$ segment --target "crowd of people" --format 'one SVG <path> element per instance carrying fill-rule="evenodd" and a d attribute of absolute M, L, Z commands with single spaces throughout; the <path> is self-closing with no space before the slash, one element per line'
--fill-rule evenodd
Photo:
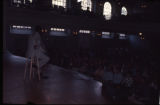
<path fill-rule="evenodd" d="M 81 50 L 67 51 L 61 51 L 57 49 L 55 49 L 52 53 L 53 55 L 51 59 L 53 60 L 52 63 L 59 66 L 63 67 L 69 70 L 76 71 L 80 72 L 84 74 L 92 77 L 97 80 L 102 82 L 103 84 L 103 92 L 104 96 L 109 96 L 113 100 L 123 101 L 127 99 L 129 101 L 136 103 L 155 103 L 158 99 L 157 100 L 158 92 L 158 77 L 157 79 L 158 66 L 156 62 L 156 59 L 149 53 L 139 54 L 132 51 L 131 49 L 127 48 L 109 48 L 105 51 L 103 51 L 85 50 L 79 49 Z"/>
<path fill-rule="evenodd" d="M 47 63 L 51 63 L 58 66 L 62 67 L 68 70 L 75 71 L 79 72 L 94 78 L 94 79 L 99 81 L 103 83 L 102 91 L 103 95 L 111 98 L 111 100 L 116 101 L 127 101 L 125 100 L 139 104 L 147 103 L 156 104 L 158 101 L 158 74 L 159 66 L 157 60 L 157 59 L 153 54 L 153 52 L 138 50 L 133 49 L 129 47 L 121 47 L 115 48 L 117 47 L 98 49 L 97 48 L 91 49 L 86 49 L 82 48 L 78 49 L 70 49 L 54 48 L 53 50 L 47 51 L 48 48 L 45 49 L 40 38 L 40 34 L 39 36 L 38 32 L 41 33 L 40 29 L 41 28 L 37 26 L 36 30 L 34 35 L 30 37 L 28 48 L 28 54 L 27 52 L 28 57 L 39 57 L 40 59 L 40 67 L 46 67 Z M 42 53 L 37 53 L 40 52 Z"/>
<path fill-rule="evenodd" d="M 68 49 L 54 48 L 54 50 L 49 51 L 45 50 L 45 48 L 42 43 L 39 33 L 41 33 L 40 29 L 41 28 L 37 26 L 36 30 L 34 35 L 30 37 L 28 48 L 27 57 L 39 57 L 40 61 L 40 67 L 46 67 L 47 63 L 51 63 L 58 66 L 62 67 L 68 70 L 75 71 L 79 72 L 94 78 L 94 79 L 99 81 L 103 83 L 102 91 L 103 95 L 111 98 L 111 100 L 116 101 L 127 101 L 125 100 L 139 104 L 148 103 L 155 104 L 157 103 L 159 99 L 158 94 L 158 72 L 159 66 L 157 60 L 153 54 L 154 53 L 140 50 L 134 50 L 131 48 L 124 47 L 122 48 L 114 48 L 96 49 L 96 48 L 91 50 L 82 48 L 78 49 Z"/>
<path fill-rule="evenodd" d="M 43 68 L 47 67 L 47 63 L 51 63 L 58 66 L 62 67 L 68 70 L 75 71 L 79 72 L 94 78 L 94 79 L 102 82 L 103 84 L 102 91 L 103 95 L 111 98 L 111 100 L 116 101 L 127 101 L 125 100 L 139 104 L 148 103 L 155 104 L 157 103 L 159 99 L 158 94 L 158 72 L 159 66 L 157 60 L 153 54 L 154 53 L 146 51 L 138 50 L 132 50 L 134 49 L 128 47 L 118 48 L 113 48 L 115 47 L 110 48 L 96 49 L 96 48 L 91 50 L 82 48 L 78 49 L 70 49 L 54 48 L 54 50 L 47 51 L 47 49 L 49 49 L 44 47 L 43 42 L 40 37 L 42 35 L 38 34 L 41 33 L 41 28 L 37 26 L 36 29 L 35 34 L 31 36 L 29 40 L 28 45 L 27 57 L 30 58 L 34 58 L 38 57 L 40 59 L 39 62 L 41 68 Z"/>

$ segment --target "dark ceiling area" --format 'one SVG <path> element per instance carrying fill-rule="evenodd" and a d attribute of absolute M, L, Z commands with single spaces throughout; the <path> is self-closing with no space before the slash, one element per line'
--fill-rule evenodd
<path fill-rule="evenodd" d="M 144 32 L 148 34 L 151 33 L 156 33 L 153 35 L 157 35 L 160 31 L 158 28 L 160 27 L 159 22 L 160 24 L 160 16 L 159 12 L 160 8 L 160 1 L 158 0 L 90 0 L 94 3 L 92 3 L 92 8 L 95 8 L 94 11 L 88 12 L 90 11 L 80 11 L 80 4 L 77 3 L 77 0 L 67 0 L 71 3 L 66 5 L 66 9 L 60 7 L 56 9 L 52 7 L 52 0 L 32 0 L 32 4 L 23 4 L 18 7 L 12 4 L 13 0 L 5 0 L 4 3 L 3 7 L 4 7 L 3 11 L 4 23 L 9 24 L 7 25 L 14 24 L 24 24 L 34 26 L 37 24 L 44 26 L 48 26 L 50 25 L 55 26 L 59 26 L 74 29 L 78 29 L 83 28 L 100 31 L 100 30 L 104 30 L 120 32 L 133 33 Z M 103 15 L 104 4 L 105 2 L 109 2 L 111 3 L 113 12 L 112 11 L 112 16 L 111 20 L 105 20 L 105 19 Z M 127 8 L 128 15 L 126 16 L 122 16 L 121 13 L 121 7 L 124 6 Z"/>

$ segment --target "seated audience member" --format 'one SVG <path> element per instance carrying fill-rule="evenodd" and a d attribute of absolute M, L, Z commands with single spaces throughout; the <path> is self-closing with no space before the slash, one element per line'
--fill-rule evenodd
<path fill-rule="evenodd" d="M 149 101 L 148 103 L 153 104 L 157 104 L 159 99 L 158 98 L 159 94 L 158 93 L 158 85 L 157 85 L 155 80 L 151 81 L 149 85 L 150 87 L 150 94 L 151 92 L 150 96 Z"/>
<path fill-rule="evenodd" d="M 103 75 L 102 74 L 102 79 L 105 85 L 106 82 L 107 84 L 108 82 L 109 81 L 113 81 L 113 72 L 111 67 L 109 68 L 108 66 L 108 69 L 105 69 Z"/>
<path fill-rule="evenodd" d="M 127 73 L 125 77 L 123 79 L 122 83 L 125 87 L 130 88 L 132 86 L 133 82 L 133 78 L 131 77 L 130 73 Z"/>
<path fill-rule="evenodd" d="M 121 99 L 125 99 L 124 100 L 128 99 L 129 96 L 131 96 L 132 92 L 133 79 L 129 73 L 127 73 L 122 82 L 122 87 L 120 92 L 121 98 Z"/>
<path fill-rule="evenodd" d="M 123 74 L 119 71 L 121 70 L 117 70 L 114 66 L 113 72 L 114 70 L 113 80 L 113 84 L 118 85 L 120 85 L 123 79 Z"/>
<path fill-rule="evenodd" d="M 133 65 L 135 66 L 131 68 L 131 74 L 134 78 L 136 76 L 137 70 L 138 69 L 137 65 Z"/>
<path fill-rule="evenodd" d="M 122 74 L 114 67 L 113 70 L 114 71 L 113 73 L 111 69 L 110 71 L 104 73 L 103 78 L 105 82 L 103 84 L 103 88 L 104 92 L 110 96 L 111 98 L 111 99 L 115 100 L 118 99 L 119 95 L 117 94 L 119 94 L 121 90 L 119 89 L 121 89 L 120 86 L 121 82 L 123 78 Z M 109 77 L 106 77 L 107 76 Z"/>
<path fill-rule="evenodd" d="M 103 67 L 97 67 L 99 68 L 95 71 L 95 75 L 94 73 L 96 79 L 101 80 L 101 79 L 103 72 Z"/>
<path fill-rule="evenodd" d="M 123 75 L 120 71 L 119 69 L 118 71 L 116 67 L 114 67 L 113 71 L 114 69 L 113 82 L 115 94 L 113 97 L 114 100 L 116 100 L 120 98 L 121 96 L 120 97 L 121 87 L 121 83 L 123 79 Z"/>
<path fill-rule="evenodd" d="M 139 83 L 136 83 L 134 88 L 134 92 L 135 98 L 139 101 L 143 103 L 144 103 L 148 102 L 146 101 L 149 100 L 150 94 L 150 88 L 148 83 L 147 82 L 146 80 L 145 82 L 145 78 L 141 77 Z"/>
<path fill-rule="evenodd" d="M 132 95 L 128 97 L 128 100 L 133 103 L 136 104 L 144 104 L 144 103 L 136 99 L 135 94 L 132 94 Z"/>

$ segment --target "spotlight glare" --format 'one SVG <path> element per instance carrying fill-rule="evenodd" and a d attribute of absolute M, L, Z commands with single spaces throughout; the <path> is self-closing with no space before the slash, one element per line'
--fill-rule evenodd
<path fill-rule="evenodd" d="M 142 34 L 140 31 L 139 35 L 141 36 Z"/>

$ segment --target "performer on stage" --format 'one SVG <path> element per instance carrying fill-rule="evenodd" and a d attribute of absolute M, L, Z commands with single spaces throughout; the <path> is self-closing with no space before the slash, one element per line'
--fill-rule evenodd
<path fill-rule="evenodd" d="M 36 26 L 35 32 L 29 37 L 28 44 L 27 55 L 26 53 L 27 58 L 35 57 L 33 58 L 37 57 L 39 61 L 39 67 L 44 69 L 47 65 L 47 64 L 50 59 L 46 54 L 45 46 L 44 45 L 41 39 L 40 33 L 41 34 L 42 34 L 41 32 L 41 28 L 40 26 Z"/>

